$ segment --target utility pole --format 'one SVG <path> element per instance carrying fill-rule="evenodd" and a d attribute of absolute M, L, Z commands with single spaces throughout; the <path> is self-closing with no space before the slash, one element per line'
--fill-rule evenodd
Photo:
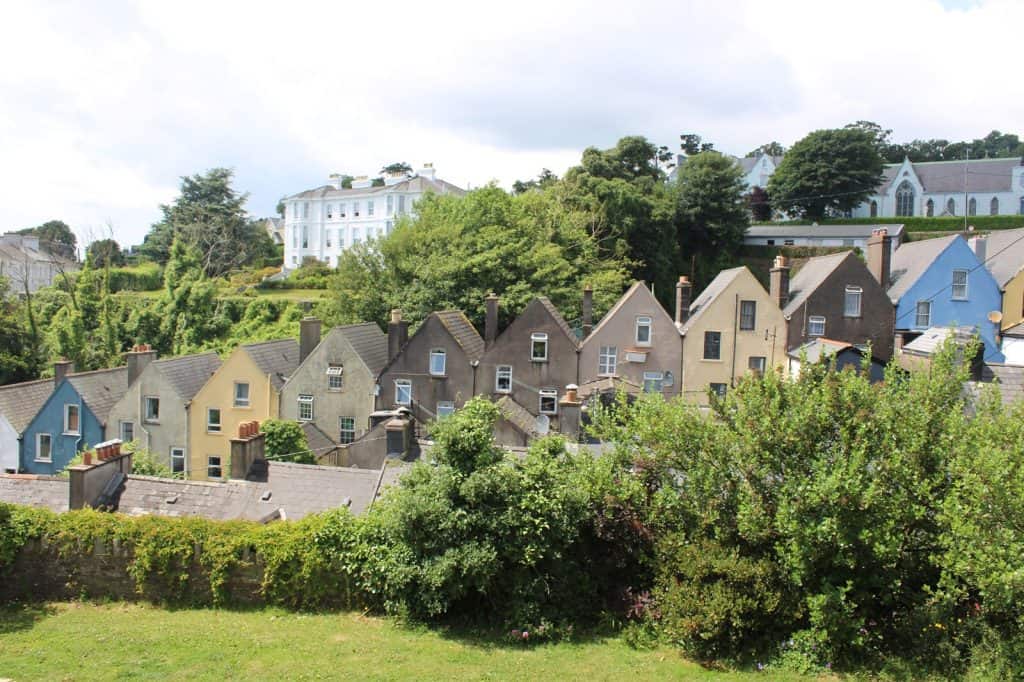
<path fill-rule="evenodd" d="M 970 155 L 969 146 L 966 150 L 966 157 L 964 177 L 964 191 L 965 195 L 964 210 L 964 230 L 965 236 L 968 231 L 969 197 L 968 199 L 968 170 Z"/>

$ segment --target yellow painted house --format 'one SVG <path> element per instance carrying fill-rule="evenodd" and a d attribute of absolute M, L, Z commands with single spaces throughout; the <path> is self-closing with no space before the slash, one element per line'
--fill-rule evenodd
<path fill-rule="evenodd" d="M 227 478 L 230 473 L 230 439 L 237 436 L 240 423 L 253 420 L 261 422 L 279 416 L 279 396 L 286 380 L 297 369 L 299 362 L 299 343 L 292 338 L 240 346 L 236 348 L 193 398 L 189 411 L 189 459 L 187 477 L 196 480 L 215 480 Z"/>
<path fill-rule="evenodd" d="M 683 319 L 677 324 L 682 340 L 682 392 L 687 399 L 701 405 L 709 404 L 708 390 L 724 395 L 745 374 L 752 371 L 763 372 L 772 367 L 784 367 L 786 360 L 786 323 L 780 307 L 745 266 L 722 271 L 690 305 L 681 309 Z"/>
<path fill-rule="evenodd" d="M 978 259 L 983 262 L 995 279 L 1002 292 L 1002 317 L 999 323 L 1000 331 L 1005 331 L 1024 322 L 1024 228 L 1018 229 L 994 231 L 985 236 L 972 237 L 968 242 Z"/>

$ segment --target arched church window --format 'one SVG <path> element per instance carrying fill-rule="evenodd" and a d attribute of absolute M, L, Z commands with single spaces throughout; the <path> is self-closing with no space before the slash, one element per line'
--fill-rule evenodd
<path fill-rule="evenodd" d="M 990 204 L 990 215 L 994 216 L 999 214 L 999 201 L 997 197 L 992 197 Z"/>
<path fill-rule="evenodd" d="M 934 212 L 935 205 L 933 199 L 928 199 L 926 203 L 926 217 L 934 217 Z"/>
<path fill-rule="evenodd" d="M 896 216 L 913 216 L 914 212 L 914 203 L 915 193 L 912 185 L 908 181 L 904 180 L 898 187 L 896 193 Z"/>
<path fill-rule="evenodd" d="M 955 201 L 953 198 L 949 198 L 946 205 L 946 212 L 950 215 L 956 215 L 955 206 Z"/>
<path fill-rule="evenodd" d="M 878 213 L 878 206 L 877 201 L 873 200 L 870 203 L 870 217 L 877 217 Z"/>
<path fill-rule="evenodd" d="M 968 214 L 972 216 L 977 215 L 977 204 L 976 199 L 973 197 L 969 199 L 968 206 Z"/>

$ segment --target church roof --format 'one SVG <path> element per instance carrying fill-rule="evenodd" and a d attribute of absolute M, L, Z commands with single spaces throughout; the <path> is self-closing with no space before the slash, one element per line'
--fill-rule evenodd
<path fill-rule="evenodd" d="M 943 161 L 912 163 L 912 167 L 926 193 L 1000 192 L 1012 191 L 1012 170 L 1021 164 L 1021 158 L 1008 158 Z M 886 194 L 896 182 L 899 170 L 903 164 L 891 164 L 886 166 L 879 194 Z"/>

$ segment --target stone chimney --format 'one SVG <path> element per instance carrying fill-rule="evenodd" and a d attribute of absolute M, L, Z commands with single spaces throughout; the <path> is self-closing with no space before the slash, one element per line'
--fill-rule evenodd
<path fill-rule="evenodd" d="M 689 317 L 689 311 L 692 300 L 692 285 L 687 276 L 680 276 L 676 286 L 675 324 L 679 325 L 683 324 Z"/>
<path fill-rule="evenodd" d="M 62 359 L 54 363 L 54 387 L 58 386 L 63 380 L 66 377 L 75 372 L 75 367 L 73 361 Z"/>
<path fill-rule="evenodd" d="M 149 364 L 157 358 L 157 351 L 153 350 L 149 344 L 134 345 L 131 350 L 126 354 L 127 374 L 128 387 L 134 384 L 134 383 Z"/>
<path fill-rule="evenodd" d="M 589 336 L 593 328 L 593 291 L 591 285 L 587 284 L 583 288 L 582 305 L 581 304 L 582 312 L 582 335 L 584 339 Z"/>
<path fill-rule="evenodd" d="M 405 345 L 408 339 L 408 332 L 409 322 L 402 320 L 402 311 L 396 308 L 391 311 L 391 317 L 388 326 L 388 360 L 390 361 L 394 359 Z"/>
<path fill-rule="evenodd" d="M 266 481 L 268 468 L 265 453 L 265 434 L 260 431 L 258 421 L 247 421 L 239 424 L 237 437 L 230 439 L 231 460 L 230 465 L 230 478 L 234 479 L 254 481 Z"/>
<path fill-rule="evenodd" d="M 95 449 L 98 461 L 93 462 L 91 453 L 87 451 L 83 452 L 83 463 L 68 467 L 69 483 L 69 509 L 80 509 L 87 507 L 115 510 L 127 476 L 132 474 L 132 454 L 120 452 L 121 441 L 116 439 L 95 445 Z"/>
<path fill-rule="evenodd" d="M 582 403 L 578 395 L 578 385 L 569 383 L 565 388 L 565 393 L 559 402 L 560 407 L 559 414 L 559 432 L 571 441 L 578 442 L 581 433 Z"/>
<path fill-rule="evenodd" d="M 770 271 L 770 295 L 780 308 L 784 308 L 788 302 L 790 290 L 790 269 L 786 257 L 782 255 L 778 255 L 775 259 L 772 267 Z"/>
<path fill-rule="evenodd" d="M 891 243 L 892 239 L 885 228 L 874 229 L 867 243 L 867 264 L 870 272 L 886 291 L 889 287 L 891 275 L 891 262 L 892 254 Z"/>
<path fill-rule="evenodd" d="M 495 293 L 491 292 L 487 296 L 485 300 L 485 330 L 484 334 L 485 348 L 490 348 L 493 344 L 497 336 L 498 320 L 499 298 Z"/>
<path fill-rule="evenodd" d="M 980 263 L 984 263 L 987 258 L 987 239 L 983 236 L 976 236 L 969 239 L 968 242 L 972 250 Z"/>
<path fill-rule="evenodd" d="M 317 318 L 313 316 L 306 316 L 300 322 L 299 345 L 299 363 L 301 364 L 316 347 L 320 343 L 321 337 L 321 321 Z"/>

